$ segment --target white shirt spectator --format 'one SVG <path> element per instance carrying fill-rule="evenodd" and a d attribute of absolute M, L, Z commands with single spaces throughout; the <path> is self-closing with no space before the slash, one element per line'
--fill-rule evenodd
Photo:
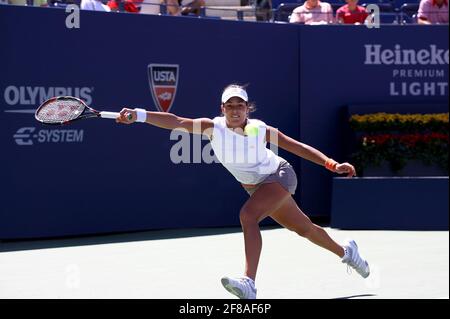
<path fill-rule="evenodd" d="M 112 10 L 106 5 L 104 5 L 101 1 L 97 0 L 82 0 L 81 3 L 81 9 L 83 10 L 102 11 L 109 12 Z"/>
<path fill-rule="evenodd" d="M 418 20 L 419 24 L 449 24 L 448 0 L 421 0 L 420 5 L 418 11 Z"/>
<path fill-rule="evenodd" d="M 328 24 L 334 22 L 333 10 L 330 4 L 325 2 L 322 2 L 318 0 L 306 0 L 304 4 L 294 9 L 291 15 L 290 19 L 290 23 L 302 23 L 311 25 L 318 24 Z"/>

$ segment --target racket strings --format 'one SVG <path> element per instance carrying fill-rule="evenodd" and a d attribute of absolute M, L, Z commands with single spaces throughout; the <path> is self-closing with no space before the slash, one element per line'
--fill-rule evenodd
<path fill-rule="evenodd" d="M 48 123 L 56 123 L 67 122 L 75 119 L 80 116 L 83 112 L 84 108 L 83 104 L 75 100 L 63 100 L 61 99 L 52 101 L 42 106 L 36 115 L 37 118 L 42 121 Z"/>

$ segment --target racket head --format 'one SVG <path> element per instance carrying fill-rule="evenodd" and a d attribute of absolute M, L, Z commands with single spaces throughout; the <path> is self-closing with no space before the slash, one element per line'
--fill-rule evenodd
<path fill-rule="evenodd" d="M 66 124 L 75 120 L 79 119 L 84 112 L 87 107 L 91 111 L 92 111 L 81 99 L 71 96 L 57 96 L 49 99 L 43 102 L 38 108 L 35 113 L 35 119 L 44 124 L 55 125 L 61 125 Z M 92 116 L 98 116 L 98 115 L 92 112 Z"/>

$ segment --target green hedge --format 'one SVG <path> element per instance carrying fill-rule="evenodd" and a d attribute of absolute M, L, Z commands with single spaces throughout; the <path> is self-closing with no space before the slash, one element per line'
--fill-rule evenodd
<path fill-rule="evenodd" d="M 359 115 L 353 115 L 350 119 L 350 126 L 354 131 L 357 138 L 357 151 L 351 155 L 352 160 L 356 168 L 359 175 L 364 174 L 364 169 L 370 166 L 378 166 L 384 161 L 389 162 L 393 172 L 398 172 L 411 160 L 420 160 L 427 165 L 436 165 L 448 173 L 449 169 L 448 164 L 448 154 L 449 134 L 448 136 L 449 117 L 449 113 L 433 114 L 400 114 L 376 113 L 375 114 Z"/>

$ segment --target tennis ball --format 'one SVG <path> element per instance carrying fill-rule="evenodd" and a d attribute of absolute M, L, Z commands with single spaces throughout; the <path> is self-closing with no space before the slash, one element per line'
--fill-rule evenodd
<path fill-rule="evenodd" d="M 251 124 L 249 124 L 245 126 L 244 131 L 247 136 L 257 136 L 259 132 L 259 129 L 257 125 Z"/>

